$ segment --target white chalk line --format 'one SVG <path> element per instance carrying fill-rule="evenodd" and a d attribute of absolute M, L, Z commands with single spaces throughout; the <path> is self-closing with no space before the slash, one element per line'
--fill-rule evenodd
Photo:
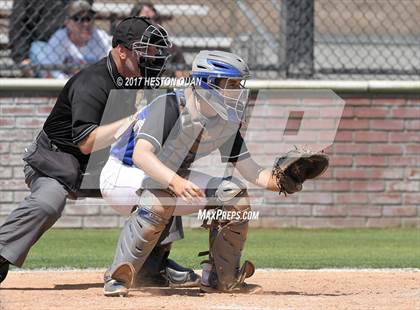
<path fill-rule="evenodd" d="M 273 272 L 307 272 L 311 273 L 334 272 L 378 272 L 382 273 L 387 272 L 420 272 L 420 268 L 359 268 L 361 269 L 353 268 L 333 268 L 311 269 L 288 269 L 266 268 L 257 268 L 256 272 L 268 273 Z M 85 269 L 65 267 L 61 268 L 48 268 L 26 269 L 20 269 L 13 267 L 10 272 L 22 273 L 27 272 L 104 272 L 107 268 L 89 268 Z M 201 270 L 194 270 L 197 272 L 201 272 Z"/>

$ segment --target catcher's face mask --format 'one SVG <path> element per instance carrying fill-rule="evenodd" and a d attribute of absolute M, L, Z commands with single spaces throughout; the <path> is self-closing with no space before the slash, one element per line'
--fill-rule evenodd
<path fill-rule="evenodd" d="M 243 120 L 246 106 L 248 102 L 249 93 L 249 89 L 245 89 L 244 86 L 245 80 L 236 78 L 209 77 L 207 80 L 208 89 L 196 89 L 197 94 L 208 103 L 210 107 L 215 110 L 219 116 L 225 120 L 232 122 L 239 123 Z"/>
<path fill-rule="evenodd" d="M 172 45 L 168 38 L 168 35 L 165 29 L 159 25 L 150 25 L 146 30 L 140 40 L 132 44 L 132 50 L 136 56 L 141 75 L 146 78 L 153 77 L 159 77 L 164 71 L 168 60 L 170 56 L 169 49 Z"/>

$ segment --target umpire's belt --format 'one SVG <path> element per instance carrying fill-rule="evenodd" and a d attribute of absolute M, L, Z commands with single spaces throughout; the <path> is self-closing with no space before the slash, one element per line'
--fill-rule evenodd
<path fill-rule="evenodd" d="M 43 130 L 29 147 L 25 149 L 25 153 L 23 159 L 25 161 L 35 170 L 39 173 L 57 180 L 67 188 L 70 192 L 76 192 L 80 185 L 81 177 L 80 164 L 76 158 L 71 154 L 60 151 L 58 149 L 50 140 L 45 132 Z"/>

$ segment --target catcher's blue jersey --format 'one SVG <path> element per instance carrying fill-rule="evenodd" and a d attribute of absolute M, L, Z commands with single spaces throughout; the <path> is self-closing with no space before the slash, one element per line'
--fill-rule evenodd
<path fill-rule="evenodd" d="M 178 95 L 174 92 L 156 97 L 151 103 L 142 108 L 142 109 L 138 115 L 136 125 L 132 126 L 112 145 L 111 150 L 111 155 L 121 160 L 125 165 L 132 166 L 133 164 L 133 154 L 134 148 L 136 141 L 136 134 L 141 128 L 141 126 L 144 122 L 149 114 L 151 105 L 158 100 L 165 99 L 170 96 L 176 96 Z M 155 125 L 158 126 L 158 124 Z"/>

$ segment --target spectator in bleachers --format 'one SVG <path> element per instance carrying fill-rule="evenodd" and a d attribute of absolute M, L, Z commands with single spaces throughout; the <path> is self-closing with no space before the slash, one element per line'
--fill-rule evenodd
<path fill-rule="evenodd" d="M 66 14 L 66 7 L 70 1 L 68 0 L 21 0 L 17 1 L 13 1 L 13 5 L 9 25 L 9 46 L 11 50 L 11 57 L 16 64 L 22 69 L 22 76 L 29 77 L 34 75 L 30 67 L 31 63 L 29 57 L 29 52 L 32 42 L 37 41 L 47 41 L 56 30 L 63 26 Z M 91 5 L 94 0 L 88 0 Z"/>
<path fill-rule="evenodd" d="M 70 3 L 67 8 L 66 18 L 64 22 L 65 27 L 57 30 L 50 38 L 47 43 L 38 41 L 32 43 L 30 54 L 32 63 L 45 66 L 52 65 L 63 65 L 63 70 L 44 71 L 41 75 L 45 77 L 62 78 L 68 78 L 79 70 L 84 65 L 94 63 L 105 57 L 111 48 L 111 37 L 104 31 L 94 26 L 95 12 L 88 1 L 78 0 Z"/>
<path fill-rule="evenodd" d="M 162 24 L 163 20 L 162 16 L 161 16 L 152 3 L 146 2 L 139 2 L 135 4 L 131 12 L 130 16 L 137 16 L 148 17 L 152 23 L 157 24 Z M 171 66 L 175 67 L 178 65 L 185 65 L 186 62 L 181 49 L 177 46 L 174 43 L 170 49 L 171 57 L 168 62 L 168 66 L 171 67 Z M 167 68 L 165 76 L 170 76 L 177 76 L 175 77 L 189 76 L 189 71 L 179 70 L 178 69 L 174 70 L 168 70 Z"/>

